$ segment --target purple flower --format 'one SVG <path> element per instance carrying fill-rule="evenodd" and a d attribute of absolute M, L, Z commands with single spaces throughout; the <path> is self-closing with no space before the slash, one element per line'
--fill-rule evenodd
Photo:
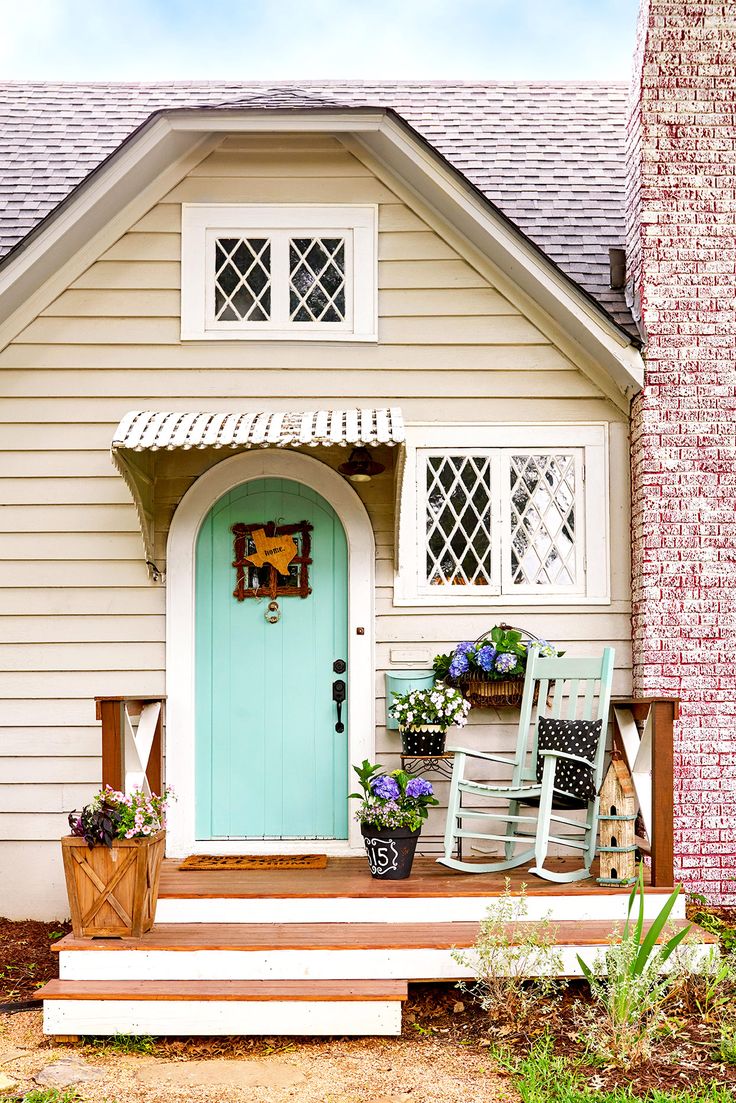
<path fill-rule="evenodd" d="M 471 641 L 463 641 L 458 643 L 455 649 L 455 656 L 465 655 L 474 650 L 476 645 Z"/>
<path fill-rule="evenodd" d="M 433 795 L 433 787 L 427 780 L 417 777 L 410 780 L 406 787 L 406 797 L 417 798 Z"/>
<path fill-rule="evenodd" d="M 496 649 L 490 645 L 485 645 L 477 651 L 476 660 L 477 664 L 483 671 L 490 672 L 493 668 L 493 664 L 497 654 Z"/>
<path fill-rule="evenodd" d="M 495 661 L 495 670 L 500 673 L 509 673 L 517 664 L 517 656 L 505 652 L 498 655 Z"/>
<path fill-rule="evenodd" d="M 392 778 L 382 775 L 371 781 L 370 785 L 373 795 L 384 800 L 396 800 L 400 795 L 400 789 L 398 783 Z"/>
<path fill-rule="evenodd" d="M 449 677 L 456 678 L 469 670 L 469 662 L 466 653 L 459 653 L 456 651 L 450 664 L 449 669 Z"/>

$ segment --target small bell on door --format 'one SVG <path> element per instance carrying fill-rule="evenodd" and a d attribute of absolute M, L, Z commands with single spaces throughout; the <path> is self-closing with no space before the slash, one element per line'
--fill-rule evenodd
<path fill-rule="evenodd" d="M 277 623 L 280 619 L 281 613 L 278 602 L 274 600 L 271 600 L 268 605 L 265 614 L 265 618 L 268 623 L 273 624 Z"/>

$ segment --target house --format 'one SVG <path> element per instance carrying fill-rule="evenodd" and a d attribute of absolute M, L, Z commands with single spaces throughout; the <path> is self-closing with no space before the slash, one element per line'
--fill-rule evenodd
<path fill-rule="evenodd" d="M 66 910 L 58 843 L 67 811 L 82 804 L 101 780 L 100 717 L 120 717 L 121 698 L 166 702 L 165 769 L 178 796 L 169 821 L 169 853 L 358 852 L 362 844 L 345 802 L 350 764 L 367 757 L 398 764 L 399 740 L 385 725 L 385 671 L 429 667 L 435 654 L 502 621 L 523 625 L 575 654 L 616 646 L 615 695 L 681 699 L 673 746 L 660 747 L 660 778 L 674 765 L 674 799 L 663 789 L 652 813 L 674 826 L 675 875 L 715 900 L 734 902 L 736 758 L 733 664 L 723 658 L 734 629 L 733 322 L 733 94 L 720 69 L 736 34 L 723 5 L 707 0 L 691 15 L 665 0 L 649 0 L 642 12 L 632 100 L 623 85 L 412 83 L 4 85 L 0 220 L 1 628 L 0 867 L 4 914 L 52 918 Z M 298 553 L 287 574 L 245 560 L 262 538 L 292 537 Z M 474 717 L 469 736 L 485 747 L 507 746 L 514 722 L 501 712 Z M 360 447 L 381 471 L 355 483 L 339 471 Z M 341 662 L 348 682 L 340 733 L 333 684 Z"/>

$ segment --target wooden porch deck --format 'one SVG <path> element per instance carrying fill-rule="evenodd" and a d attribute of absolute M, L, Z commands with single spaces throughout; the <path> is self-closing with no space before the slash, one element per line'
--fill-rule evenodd
<path fill-rule="evenodd" d="M 371 877 L 364 858 L 330 859 L 323 870 L 182 871 L 171 859 L 163 867 L 155 927 L 140 939 L 63 939 L 53 948 L 59 953 L 60 979 L 43 988 L 45 1032 L 63 1036 L 117 1033 L 169 1035 L 265 1034 L 397 1034 L 401 1027 L 401 1006 L 409 982 L 436 980 L 455 981 L 472 975 L 452 951 L 472 947 L 487 909 L 506 891 L 504 875 L 450 872 L 428 857 L 419 857 L 410 879 L 388 883 Z M 580 975 L 579 955 L 590 965 L 625 916 L 629 890 L 596 884 L 594 880 L 559 886 L 517 870 L 508 882 L 517 898 L 526 882 L 526 912 L 508 925 L 510 942 L 524 936 L 524 921 L 551 917 L 562 973 Z M 666 886 L 647 891 L 647 926 L 661 909 Z M 672 917 L 675 927 L 684 925 L 684 901 L 679 899 Z M 696 941 L 705 952 L 711 939 L 700 931 Z"/>
<path fill-rule="evenodd" d="M 371 877 L 365 857 L 329 858 L 325 869 L 266 869 L 215 871 L 181 870 L 177 861 L 169 859 L 164 862 L 161 875 L 159 899 L 268 898 L 293 899 L 303 898 L 407 898 L 498 897 L 504 893 L 507 878 L 512 894 L 519 895 L 523 884 L 527 896 L 554 898 L 562 896 L 628 896 L 629 888 L 598 885 L 594 878 L 562 885 L 538 878 L 522 868 L 503 873 L 472 874 L 452 871 L 441 865 L 431 856 L 418 856 L 414 862 L 411 877 L 401 881 L 389 881 Z M 579 867 L 579 858 L 558 857 L 547 860 L 550 869 L 560 872 Z M 671 886 L 651 887 L 649 869 L 644 872 L 649 892 L 667 894 L 673 890 Z M 597 859 L 592 870 L 597 873 Z"/>
<path fill-rule="evenodd" d="M 63 939 L 59 944 L 60 978 L 38 994 L 44 1001 L 44 1031 L 53 1035 L 145 1034 L 162 1035 L 342 1035 L 399 1034 L 402 1002 L 409 982 L 464 979 L 473 975 L 453 954 L 453 947 L 471 947 L 488 908 L 504 894 L 507 881 L 512 895 L 519 897 L 525 885 L 525 910 L 511 923 L 510 941 L 523 937 L 523 921 L 552 920 L 562 974 L 581 975 L 579 957 L 592 966 L 612 933 L 625 920 L 629 890 L 586 880 L 562 885 L 537 878 L 523 868 L 504 874 L 459 873 L 438 865 L 433 856 L 419 856 L 410 879 L 394 882 L 371 878 L 365 857 L 328 859 L 326 869 L 182 871 L 172 859 L 163 864 L 155 928 L 141 939 Z M 672 724 L 676 703 L 657 698 L 614 702 L 615 739 L 630 763 L 649 840 L 641 849 L 652 859 L 644 913 L 648 924 L 656 917 L 672 885 Z M 107 698 L 98 702 L 103 728 L 103 780 L 117 789 L 144 774 L 155 791 L 162 777 L 162 702 Z M 132 714 L 152 705 L 153 742 L 141 739 Z M 685 923 L 684 897 L 680 896 L 670 917 L 676 926 Z M 708 952 L 712 938 L 696 929 L 693 949 Z M 562 872 L 579 859 L 557 858 L 551 863 Z M 132 765 L 126 764 L 125 746 L 137 748 Z"/>

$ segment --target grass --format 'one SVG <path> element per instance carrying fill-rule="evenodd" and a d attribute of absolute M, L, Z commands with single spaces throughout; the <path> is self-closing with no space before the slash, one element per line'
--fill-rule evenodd
<path fill-rule="evenodd" d="M 736 1023 L 728 1023 L 721 1026 L 718 1050 L 718 1059 L 729 1065 L 736 1065 Z"/>
<path fill-rule="evenodd" d="M 0 1103 L 79 1103 L 79 1096 L 74 1090 L 67 1090 L 62 1092 L 57 1089 L 52 1088 L 48 1089 L 33 1089 L 22 1095 L 6 1095 L 0 1096 Z"/>
<path fill-rule="evenodd" d="M 156 1047 L 153 1037 L 146 1035 L 140 1036 L 120 1033 L 110 1037 L 91 1039 L 88 1044 L 95 1049 L 123 1054 L 139 1054 L 150 1055 L 155 1053 Z"/>
<path fill-rule="evenodd" d="M 551 1039 L 545 1038 L 535 1044 L 526 1057 L 518 1059 L 497 1049 L 493 1054 L 497 1062 L 513 1074 L 516 1089 L 524 1103 L 735 1103 L 731 1089 L 705 1084 L 674 1092 L 655 1089 L 638 1094 L 629 1087 L 601 1088 L 583 1082 L 575 1067 L 563 1058 L 553 1053 Z"/>

